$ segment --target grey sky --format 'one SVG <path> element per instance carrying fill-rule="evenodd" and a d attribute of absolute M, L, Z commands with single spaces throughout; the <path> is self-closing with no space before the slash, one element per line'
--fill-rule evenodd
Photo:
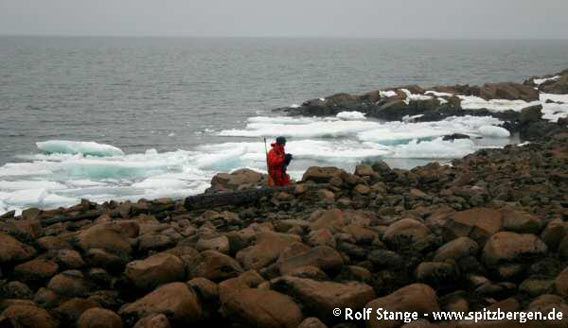
<path fill-rule="evenodd" d="M 417 38 L 552 38 L 568 39 L 568 0 L 328 0 L 94 0 L 0 0 L 0 34 L 113 35 L 227 36 L 290 36 Z"/>

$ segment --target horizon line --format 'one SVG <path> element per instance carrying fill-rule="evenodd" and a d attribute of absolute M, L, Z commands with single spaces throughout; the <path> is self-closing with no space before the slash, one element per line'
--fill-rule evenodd
<path fill-rule="evenodd" d="M 62 38 L 85 37 L 100 38 L 104 37 L 113 38 L 183 38 L 206 39 L 346 39 L 363 40 L 367 39 L 378 40 L 412 40 L 449 41 L 568 41 L 568 37 L 564 38 L 551 37 L 549 38 L 541 38 L 501 37 L 497 38 L 493 37 L 428 37 L 424 36 L 410 37 L 403 36 L 399 37 L 371 36 L 341 36 L 295 35 L 286 36 L 286 35 L 201 35 L 182 35 L 164 34 L 160 35 L 146 34 L 57 34 L 9 33 L 0 33 L 0 37 L 57 37 Z"/>

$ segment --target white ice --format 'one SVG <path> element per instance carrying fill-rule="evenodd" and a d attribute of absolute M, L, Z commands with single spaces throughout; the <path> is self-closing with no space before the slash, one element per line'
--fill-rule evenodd
<path fill-rule="evenodd" d="M 79 154 L 97 156 L 119 156 L 124 155 L 124 152 L 120 149 L 111 145 L 101 144 L 94 142 L 66 141 L 68 140 L 48 140 L 50 141 L 38 142 L 36 144 L 39 149 L 47 153 Z"/>
<path fill-rule="evenodd" d="M 533 80 L 534 84 L 539 85 L 549 81 L 553 81 L 557 80 L 561 78 L 561 76 L 557 75 L 558 76 L 548 77 L 550 78 L 535 79 Z"/>
<path fill-rule="evenodd" d="M 482 98 L 475 96 L 466 96 L 460 95 L 459 97 L 461 100 L 461 107 L 464 109 L 469 110 L 486 109 L 492 112 L 498 112 L 510 110 L 515 111 L 520 111 L 525 108 L 532 106 L 539 105 L 540 101 L 527 102 L 523 100 L 517 100 L 495 99 L 486 100 Z"/>
<path fill-rule="evenodd" d="M 479 128 L 479 132 L 482 136 L 492 138 L 508 138 L 511 136 L 510 132 L 506 129 L 501 127 L 489 125 L 484 125 Z"/>
<path fill-rule="evenodd" d="M 343 120 L 365 120 L 366 118 L 364 113 L 356 111 L 344 111 L 337 114 L 336 117 Z"/>

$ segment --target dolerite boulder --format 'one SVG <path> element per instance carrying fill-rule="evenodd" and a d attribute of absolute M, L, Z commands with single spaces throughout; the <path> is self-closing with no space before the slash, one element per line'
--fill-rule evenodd
<path fill-rule="evenodd" d="M 81 297 L 86 296 L 92 287 L 89 282 L 85 278 L 82 272 L 77 270 L 68 270 L 55 275 L 49 282 L 47 287 L 59 295 L 70 297 Z"/>
<path fill-rule="evenodd" d="M 253 289 L 243 289 L 233 293 L 223 301 L 221 308 L 222 314 L 233 322 L 239 322 L 247 326 L 263 328 L 294 328 L 298 326 L 302 320 L 303 316 L 299 306 L 288 296 L 271 290 Z"/>
<path fill-rule="evenodd" d="M 259 232 L 255 238 L 255 244 L 244 249 L 238 252 L 236 256 L 245 269 L 260 269 L 265 267 L 277 260 L 281 253 L 294 242 L 299 242 L 302 240 L 296 235 L 286 234 L 271 232 Z"/>
<path fill-rule="evenodd" d="M 13 262 L 24 261 L 31 258 L 35 255 L 35 249 L 21 242 L 9 235 L 0 232 L 0 245 L 2 245 L 0 248 L 0 264 L 9 262 Z"/>
<path fill-rule="evenodd" d="M 458 237 L 469 237 L 471 238 L 481 245 L 483 245 L 490 236 L 502 229 L 503 222 L 503 216 L 501 212 L 494 209 L 486 208 L 474 208 L 452 214 L 448 217 L 443 227 L 446 233 L 446 239 L 451 240 Z"/>
<path fill-rule="evenodd" d="M 185 283 L 175 282 L 162 286 L 140 299 L 121 308 L 119 313 L 127 323 L 131 325 L 140 319 L 146 316 L 156 314 L 162 314 L 166 315 L 170 322 L 183 326 L 191 324 L 199 320 L 202 316 L 202 309 L 199 301 L 194 291 L 188 287 Z"/>
<path fill-rule="evenodd" d="M 239 169 L 229 174 L 227 173 L 220 173 L 214 176 L 211 181 L 211 186 L 208 190 L 208 192 L 241 190 L 263 185 L 267 185 L 267 175 L 248 169 Z"/>
<path fill-rule="evenodd" d="M 22 281 L 31 282 L 39 282 L 44 281 L 50 278 L 55 275 L 58 271 L 59 267 L 55 262 L 49 260 L 36 258 L 27 262 L 23 263 L 19 265 L 14 268 L 14 273 L 19 276 Z"/>
<path fill-rule="evenodd" d="M 523 100 L 528 102 L 538 100 L 539 98 L 538 91 L 531 87 L 522 84 L 514 83 L 506 82 L 508 83 L 489 83 L 482 86 L 479 92 L 480 97 L 488 100 L 491 99 Z"/>
<path fill-rule="evenodd" d="M 384 233 L 383 239 L 387 245 L 396 250 L 408 250 L 406 249 L 421 251 L 427 248 L 431 245 L 431 233 L 430 229 L 420 222 L 410 218 L 397 221 L 389 226 Z"/>
<path fill-rule="evenodd" d="M 302 181 L 312 181 L 318 183 L 330 183 L 334 179 L 338 182 L 334 183 L 340 185 L 344 182 L 348 175 L 344 170 L 333 167 L 322 167 L 314 166 L 307 169 L 305 173 L 303 174 Z"/>
<path fill-rule="evenodd" d="M 162 284 L 177 281 L 182 281 L 186 275 L 184 263 L 177 256 L 166 253 L 158 253 L 160 254 L 153 255 L 143 260 L 139 260 L 128 263 L 125 270 L 125 275 L 128 279 L 137 289 L 148 291 Z"/>
<path fill-rule="evenodd" d="M 547 252 L 547 247 L 545 243 L 536 236 L 532 234 L 519 234 L 511 232 L 499 232 L 490 237 L 483 249 L 482 259 L 486 266 L 493 267 L 502 263 L 514 262 L 518 263 L 536 259 L 541 256 L 545 255 Z"/>
<path fill-rule="evenodd" d="M 326 246 L 318 246 L 284 259 L 278 262 L 279 271 L 283 276 L 298 268 L 309 266 L 317 267 L 318 268 L 325 272 L 336 273 L 340 270 L 344 263 L 343 259 L 339 253 L 333 248 Z"/>
<path fill-rule="evenodd" d="M 430 286 L 423 284 L 412 284 L 399 289 L 386 296 L 374 300 L 365 305 L 365 308 L 373 308 L 372 314 L 379 308 L 390 311 L 394 311 L 417 312 L 422 314 L 440 310 L 437 298 L 436 293 Z M 371 320 L 367 321 L 367 327 L 377 328 L 380 327 L 398 327 L 402 326 L 402 322 L 393 320 Z"/>
<path fill-rule="evenodd" d="M 334 308 L 350 308 L 356 311 L 361 309 L 364 305 L 375 297 L 375 294 L 372 287 L 368 285 L 354 282 L 340 283 L 325 281 L 320 282 L 314 280 L 285 276 L 272 281 L 271 284 L 273 289 L 292 295 L 301 301 L 302 305 L 308 310 L 307 314 L 312 314 L 325 321 L 331 322 L 337 321 L 332 312 Z"/>
<path fill-rule="evenodd" d="M 45 310 L 39 307 L 28 305 L 13 305 L 4 310 L 0 316 L 0 326 L 5 327 L 23 327 L 46 328 L 54 328 L 58 327 L 58 322 Z"/>
<path fill-rule="evenodd" d="M 92 308 L 82 313 L 77 323 L 78 328 L 101 328 L 105 327 L 112 328 L 122 328 L 123 326 L 121 318 L 114 312 L 106 309 L 98 308 Z"/>
<path fill-rule="evenodd" d="M 102 249 L 111 253 L 130 254 L 132 250 L 132 247 L 128 237 L 127 231 L 122 229 L 122 227 L 116 224 L 112 224 L 100 223 L 102 224 L 97 224 L 80 232 L 78 239 L 78 244 L 83 251 L 87 252 L 89 249 L 98 248 Z"/>
<path fill-rule="evenodd" d="M 237 261 L 231 257 L 213 250 L 202 251 L 191 268 L 189 273 L 191 277 L 202 277 L 214 281 L 219 281 L 234 277 L 244 271 Z"/>

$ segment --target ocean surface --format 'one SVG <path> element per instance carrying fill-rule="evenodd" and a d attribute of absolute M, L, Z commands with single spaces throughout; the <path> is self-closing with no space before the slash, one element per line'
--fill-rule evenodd
<path fill-rule="evenodd" d="M 445 161 L 466 155 L 481 147 L 499 147 L 519 140 L 481 131 L 500 122 L 491 118 L 453 118 L 435 123 L 377 122 L 348 113 L 339 118 L 290 118 L 279 116 L 273 109 L 340 92 L 360 93 L 392 86 L 411 84 L 429 86 L 460 83 L 479 84 L 503 81 L 522 81 L 530 76 L 549 74 L 568 68 L 568 41 L 463 41 L 340 39 L 199 38 L 13 37 L 0 37 L 0 212 L 34 206 L 46 208 L 72 204 L 83 198 L 94 200 L 153 198 L 162 196 L 181 197 L 205 190 L 214 173 L 244 167 L 262 170 L 264 166 L 264 136 L 270 140 L 280 133 L 289 137 L 289 152 L 296 155 L 289 172 L 297 179 L 308 165 L 332 165 L 352 169 L 358 162 L 382 158 L 394 166 L 407 168 L 433 160 Z M 444 142 L 438 137 L 453 132 L 479 133 L 481 139 Z"/>

